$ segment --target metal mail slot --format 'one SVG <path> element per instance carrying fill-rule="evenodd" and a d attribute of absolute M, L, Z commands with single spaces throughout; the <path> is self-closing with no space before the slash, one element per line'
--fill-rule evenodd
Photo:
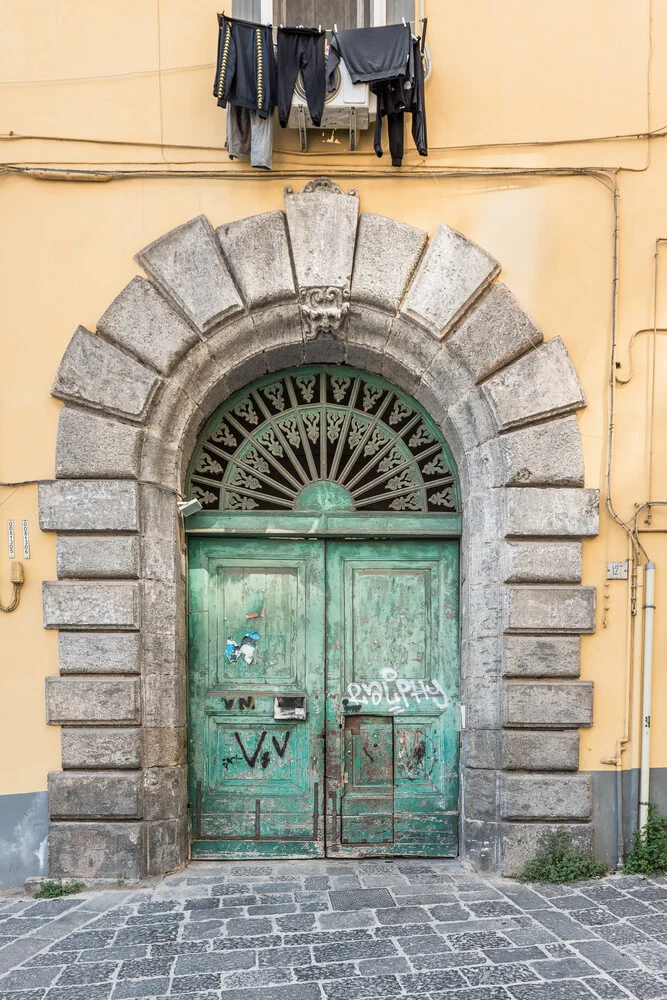
<path fill-rule="evenodd" d="M 274 719 L 285 720 L 306 720 L 306 694 L 290 694 L 288 695 L 276 695 L 274 698 Z"/>

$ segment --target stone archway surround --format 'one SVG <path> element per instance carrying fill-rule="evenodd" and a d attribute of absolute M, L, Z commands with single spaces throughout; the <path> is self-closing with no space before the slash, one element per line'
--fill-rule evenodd
<path fill-rule="evenodd" d="M 79 327 L 65 352 L 52 393 L 63 401 L 57 441 L 56 479 L 40 485 L 40 527 L 57 533 L 57 582 L 44 583 L 44 626 L 59 630 L 59 677 L 47 678 L 47 721 L 62 726 L 62 771 L 49 775 L 50 871 L 53 875 L 110 878 L 159 874 L 179 867 L 188 857 L 186 770 L 186 639 L 184 535 L 172 490 L 181 490 L 196 435 L 216 407 L 238 389 L 270 372 L 307 363 L 343 363 L 381 375 L 420 401 L 441 427 L 458 463 L 464 506 L 461 608 L 462 699 L 466 707 L 462 746 L 461 854 L 483 871 L 516 872 L 547 830 L 562 822 L 590 840 L 591 792 L 589 778 L 578 773 L 579 728 L 592 722 L 592 684 L 578 680 L 580 635 L 595 630 L 595 589 L 581 586 L 581 539 L 598 533 L 599 493 L 583 488 L 583 459 L 575 410 L 586 405 L 581 387 L 561 339 L 546 341 L 505 285 L 495 282 L 500 265 L 480 248 L 443 224 L 433 236 L 401 222 L 359 211 L 358 198 L 320 177 L 297 194 L 286 188 L 285 208 L 222 225 L 216 232 L 202 216 L 170 232 L 136 255 L 149 278 L 135 277 L 100 318 L 95 335 Z"/>

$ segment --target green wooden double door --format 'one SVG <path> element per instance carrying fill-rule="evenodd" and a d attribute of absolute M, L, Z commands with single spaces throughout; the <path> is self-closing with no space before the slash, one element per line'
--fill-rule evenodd
<path fill-rule="evenodd" d="M 459 781 L 458 544 L 456 540 L 381 541 L 291 540 L 191 537 L 189 559 L 189 777 L 193 858 L 218 858 L 401 855 L 452 856 L 457 853 Z"/>

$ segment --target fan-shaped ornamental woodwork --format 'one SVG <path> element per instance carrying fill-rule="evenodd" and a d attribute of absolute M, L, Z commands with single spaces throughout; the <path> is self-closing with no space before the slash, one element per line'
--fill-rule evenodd
<path fill-rule="evenodd" d="M 199 499 L 205 509 L 254 511 L 271 510 L 321 511 L 336 510 L 379 512 L 432 512 L 455 513 L 461 509 L 454 461 L 436 425 L 415 401 L 383 380 L 346 367 L 303 367 L 267 378 L 242 391 L 216 411 L 201 435 L 188 474 L 188 494 Z"/>

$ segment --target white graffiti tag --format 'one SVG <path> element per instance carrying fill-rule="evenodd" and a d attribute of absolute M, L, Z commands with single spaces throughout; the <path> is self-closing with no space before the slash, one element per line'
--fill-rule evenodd
<path fill-rule="evenodd" d="M 404 679 L 399 678 L 397 672 L 391 668 L 384 668 L 379 672 L 382 680 L 365 683 L 352 682 L 347 685 L 347 706 L 383 706 L 384 710 L 396 714 L 400 714 L 410 707 L 412 698 L 418 706 L 423 701 L 431 701 L 434 708 L 445 709 L 451 704 L 439 681 L 431 681 Z"/>

